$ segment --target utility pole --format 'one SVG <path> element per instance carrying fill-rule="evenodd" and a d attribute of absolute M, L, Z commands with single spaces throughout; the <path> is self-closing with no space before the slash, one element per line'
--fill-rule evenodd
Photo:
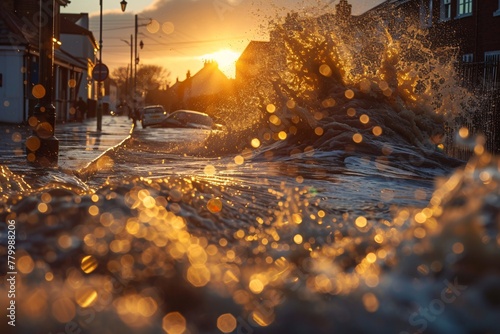
<path fill-rule="evenodd" d="M 40 0 L 40 14 L 38 23 L 39 31 L 39 83 L 33 87 L 33 95 L 38 98 L 38 102 L 34 109 L 33 114 L 28 121 L 34 133 L 26 141 L 26 147 L 27 161 L 35 165 L 44 167 L 57 166 L 58 162 L 59 142 L 55 135 L 56 110 L 52 102 L 53 98 L 53 75 L 54 53 L 54 14 L 55 0 Z"/>
<path fill-rule="evenodd" d="M 102 50 L 103 44 L 102 37 L 103 7 L 103 0 L 99 0 L 100 8 L 100 18 L 99 41 L 99 59 L 97 71 L 93 73 L 94 80 L 98 81 L 98 86 L 97 97 L 98 101 L 97 114 L 97 131 L 102 131 L 102 116 L 103 112 L 102 99 L 101 93 L 103 82 L 108 76 L 109 69 L 103 64 L 102 59 Z M 123 0 L 120 3 L 122 12 L 125 12 L 127 3 L 127 1 Z"/>
<path fill-rule="evenodd" d="M 130 46 L 130 66 L 127 66 L 127 67 L 126 90 L 127 94 L 131 94 L 133 82 L 132 83 L 133 77 L 133 36 L 131 33 L 130 38 L 130 42 L 126 40 L 122 39 L 121 41 L 125 42 L 126 44 Z"/>
<path fill-rule="evenodd" d="M 136 13 L 135 18 L 135 57 L 134 76 L 133 95 L 133 105 L 134 111 L 135 113 L 136 103 L 136 97 L 137 77 L 137 66 L 139 61 L 138 57 L 137 46 L 138 24 L 138 16 Z"/>
<path fill-rule="evenodd" d="M 126 79 L 129 81 L 128 92 L 126 93 L 130 94 L 131 89 L 132 90 L 133 70 L 133 36 L 131 33 L 130 38 L 130 76 Z"/>
<path fill-rule="evenodd" d="M 98 86 L 97 91 L 97 98 L 98 102 L 97 111 L 97 131 L 101 131 L 102 129 L 102 115 L 103 111 L 101 92 L 101 81 L 98 81 L 97 86 Z M 102 0 L 100 0 L 100 19 L 99 42 L 99 60 L 98 64 L 103 64 L 102 61 L 102 49 L 103 45 L 102 36 L 102 31 L 103 9 L 103 5 Z M 101 77 L 101 67 L 99 67 L 99 77 Z"/>

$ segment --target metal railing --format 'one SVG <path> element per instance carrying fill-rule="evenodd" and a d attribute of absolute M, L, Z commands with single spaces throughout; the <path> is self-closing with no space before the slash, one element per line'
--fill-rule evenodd
<path fill-rule="evenodd" d="M 457 120 L 462 126 L 466 126 L 469 130 L 472 136 L 482 135 L 485 140 L 484 145 L 487 151 L 496 154 L 500 154 L 500 60 L 495 61 L 479 62 L 462 62 L 457 64 L 458 73 L 460 74 L 462 86 L 466 88 L 478 98 L 478 104 L 474 111 L 463 115 Z M 458 158 L 466 159 L 472 155 L 472 147 L 452 145 L 446 145 L 450 148 L 447 153 Z M 449 128 L 449 138 L 450 142 L 456 135 L 452 132 L 457 130 Z"/>

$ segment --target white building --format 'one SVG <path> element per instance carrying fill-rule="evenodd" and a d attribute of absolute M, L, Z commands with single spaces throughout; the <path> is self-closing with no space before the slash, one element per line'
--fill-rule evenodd
<path fill-rule="evenodd" d="M 32 87 L 38 83 L 38 23 L 40 4 L 39 0 L 3 0 L 0 4 L 0 122 L 11 123 L 19 123 L 26 122 L 33 111 L 38 100 L 32 93 Z M 95 94 L 89 81 L 91 70 L 95 62 L 95 53 L 97 48 L 95 40 L 89 31 L 73 22 L 69 21 L 60 26 L 59 7 L 67 5 L 68 0 L 57 0 L 54 11 L 55 23 L 55 45 L 61 45 L 55 50 L 54 71 L 53 103 L 56 108 L 56 116 L 58 121 L 72 120 L 71 107 L 79 96 L 90 98 Z M 79 44 L 81 48 L 74 47 Z M 79 33 L 72 31 L 77 29 Z"/>

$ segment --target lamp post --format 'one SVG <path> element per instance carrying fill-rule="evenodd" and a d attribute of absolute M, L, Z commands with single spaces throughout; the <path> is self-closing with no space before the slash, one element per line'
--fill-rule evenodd
<path fill-rule="evenodd" d="M 103 64 L 102 59 L 102 43 L 103 45 L 102 36 L 102 30 L 103 8 L 103 0 L 100 0 L 100 18 L 99 41 L 99 65 L 98 77 L 102 79 L 102 72 L 103 66 L 100 66 Z M 103 112 L 102 108 L 101 85 L 101 81 L 98 82 L 97 97 L 98 101 L 97 114 L 97 131 L 102 131 L 102 112 Z M 127 3 L 125 0 L 121 0 L 120 5 L 123 13 L 125 11 Z"/>
<path fill-rule="evenodd" d="M 33 115 L 27 120 L 33 131 L 32 135 L 26 141 L 26 157 L 28 162 L 34 165 L 43 167 L 56 166 L 58 162 L 59 142 L 55 135 L 55 130 L 56 110 L 52 103 L 53 95 L 53 75 L 54 53 L 54 16 L 55 0 L 40 0 L 39 35 L 39 83 L 33 87 L 32 94 L 39 100 L 34 109 Z"/>
<path fill-rule="evenodd" d="M 133 94 L 133 105 L 134 111 L 135 113 L 136 105 L 136 99 L 137 79 L 137 66 L 139 63 L 139 59 L 137 47 L 137 43 L 138 27 L 139 27 L 138 20 L 138 15 L 135 15 L 135 60 L 134 73 Z M 140 43 L 141 50 L 144 46 L 142 39 Z M 143 26 L 145 25 L 140 25 Z"/>
<path fill-rule="evenodd" d="M 130 76 L 128 70 L 127 72 L 127 86 L 126 88 L 127 94 L 131 94 L 130 93 L 132 87 L 133 65 L 133 36 L 131 33 L 130 38 L 130 42 L 126 40 L 122 39 L 123 42 L 130 46 Z"/>

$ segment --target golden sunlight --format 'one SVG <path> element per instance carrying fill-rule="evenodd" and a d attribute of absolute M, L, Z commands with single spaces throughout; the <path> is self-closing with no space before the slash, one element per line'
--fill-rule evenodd
<path fill-rule="evenodd" d="M 218 51 L 211 53 L 203 55 L 200 58 L 205 61 L 213 61 L 217 62 L 221 71 L 229 78 L 235 78 L 235 64 L 241 53 L 235 51 L 230 49 L 223 49 Z"/>

